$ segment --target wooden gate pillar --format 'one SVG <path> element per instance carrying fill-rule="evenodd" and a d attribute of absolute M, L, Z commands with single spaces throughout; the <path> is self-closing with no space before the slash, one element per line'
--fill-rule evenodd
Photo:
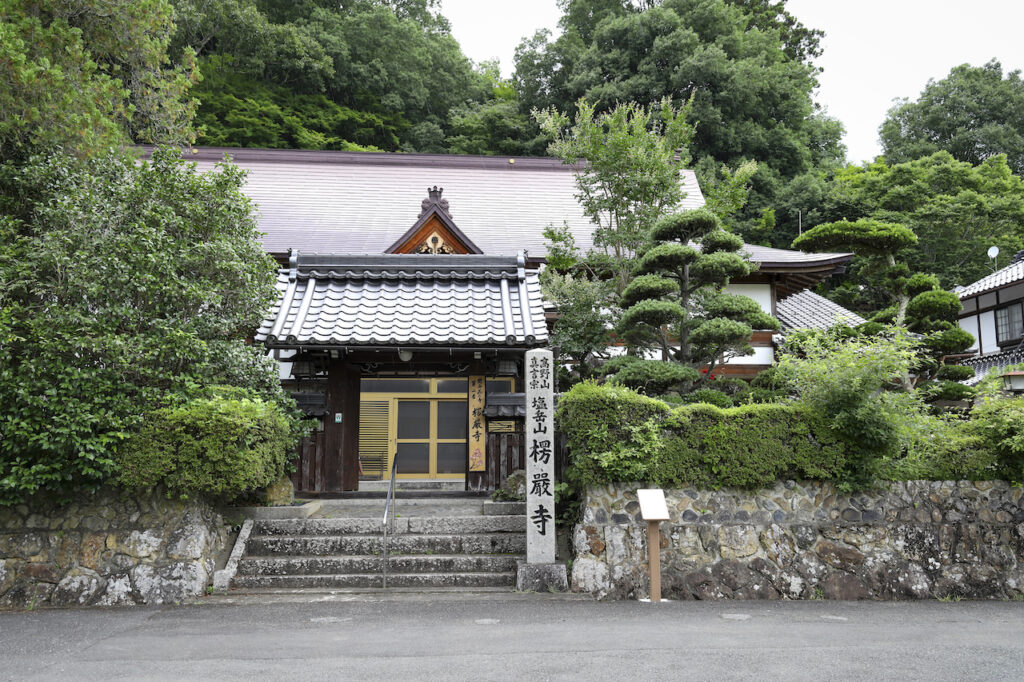
<path fill-rule="evenodd" d="M 328 414 L 325 420 L 325 442 L 326 470 L 325 491 L 332 492 L 358 490 L 359 473 L 358 454 L 360 386 L 360 368 L 342 360 L 334 360 L 329 363 L 326 392 L 326 402 Z"/>

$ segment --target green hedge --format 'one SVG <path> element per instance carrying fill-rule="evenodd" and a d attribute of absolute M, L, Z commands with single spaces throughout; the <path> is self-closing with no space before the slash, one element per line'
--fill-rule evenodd
<path fill-rule="evenodd" d="M 207 496 L 226 499 L 266 486 L 280 479 L 284 473 L 286 464 L 293 454 L 294 439 L 290 432 L 289 422 L 278 407 L 260 400 L 214 397 L 192 400 L 179 407 L 164 408 L 150 413 L 139 431 L 118 450 L 119 483 L 126 488 L 165 488 L 171 495 L 179 497 Z"/>
<path fill-rule="evenodd" d="M 759 488 L 783 478 L 838 480 L 846 479 L 845 445 L 832 431 L 828 423 L 797 406 L 776 404 L 754 404 L 725 409 L 706 404 L 685 405 L 674 409 L 662 401 L 642 396 L 622 387 L 582 383 L 560 398 L 558 412 L 559 425 L 567 435 L 572 460 L 569 476 L 582 486 L 634 481 L 665 487 L 694 486 Z"/>

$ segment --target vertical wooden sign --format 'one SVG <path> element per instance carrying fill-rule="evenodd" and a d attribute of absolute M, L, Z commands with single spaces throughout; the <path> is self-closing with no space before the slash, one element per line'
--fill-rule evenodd
<path fill-rule="evenodd" d="M 469 376 L 469 429 L 468 436 L 469 458 L 469 472 L 481 472 L 486 471 L 486 430 L 484 426 L 485 388 L 485 378 L 481 376 Z"/>
<path fill-rule="evenodd" d="M 526 438 L 527 532 L 527 562 L 531 564 L 555 562 L 554 444 L 555 440 L 553 416 L 553 353 L 547 350 L 531 350 L 526 353 L 526 415 L 525 434 Z"/>

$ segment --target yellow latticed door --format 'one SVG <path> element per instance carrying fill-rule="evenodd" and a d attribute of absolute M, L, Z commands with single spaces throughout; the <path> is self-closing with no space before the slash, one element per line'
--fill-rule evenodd
<path fill-rule="evenodd" d="M 388 477 L 387 469 L 389 456 L 390 400 L 368 400 L 360 402 L 359 429 L 359 455 L 363 478 L 378 480 Z"/>
<path fill-rule="evenodd" d="M 365 478 L 389 478 L 393 455 L 399 454 L 399 478 L 427 478 L 460 479 L 466 477 L 469 439 L 468 383 L 466 377 L 418 377 L 400 378 L 368 377 L 361 380 L 360 455 Z M 487 392 L 511 392 L 513 385 L 511 378 L 487 378 Z"/>

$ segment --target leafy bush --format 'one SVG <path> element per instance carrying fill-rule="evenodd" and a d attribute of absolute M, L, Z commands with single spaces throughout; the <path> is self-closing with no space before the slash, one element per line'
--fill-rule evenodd
<path fill-rule="evenodd" d="M 800 341 L 799 354 L 785 354 L 777 367 L 795 392 L 799 402 L 811 414 L 830 423 L 833 433 L 847 443 L 847 470 L 842 484 L 857 487 L 870 484 L 877 474 L 877 468 L 883 460 L 896 458 L 904 450 L 900 435 L 905 422 L 921 419 L 927 409 L 918 396 L 894 393 L 906 384 L 911 368 L 917 360 L 917 342 L 904 331 L 895 329 L 886 336 L 851 338 L 826 334 L 804 336 Z"/>
<path fill-rule="evenodd" d="M 280 478 L 293 451 L 294 443 L 288 420 L 278 407 L 260 400 L 215 397 L 195 399 L 177 407 L 162 408 L 149 413 L 139 431 L 119 449 L 116 459 L 118 466 L 118 483 L 129 488 L 145 488 L 164 487 L 170 495 L 186 498 L 199 495 L 230 499 L 248 491 L 267 486 Z"/>
<path fill-rule="evenodd" d="M 937 371 L 936 378 L 941 380 L 958 381 L 963 381 L 971 378 L 975 376 L 975 369 L 969 366 L 959 365 L 941 365 Z"/>
<path fill-rule="evenodd" d="M 922 382 L 917 388 L 922 398 L 928 402 L 933 402 L 941 400 L 952 401 L 964 401 L 973 399 L 977 394 L 977 389 L 960 383 L 956 381 L 939 380 Z"/>
<path fill-rule="evenodd" d="M 715 389 L 703 388 L 683 396 L 683 402 L 686 404 L 695 404 L 699 403 L 708 404 L 723 408 L 732 407 L 734 402 L 728 395 Z"/>
<path fill-rule="evenodd" d="M 81 161 L 65 154 L 34 158 L 22 165 L 0 164 L 0 505 L 16 504 L 38 491 L 60 499 L 72 499 L 80 488 L 93 488 L 116 476 L 115 449 L 135 430 L 142 414 L 196 397 L 210 384 L 240 385 L 284 407 L 290 401 L 281 390 L 275 365 L 259 347 L 245 343 L 244 332 L 257 326 L 274 299 L 275 262 L 261 250 L 253 207 L 242 191 L 244 172 L 226 163 L 217 172 L 201 173 L 182 159 L 180 150 L 157 150 L 149 162 L 139 162 L 131 152 L 109 151 Z"/>
<path fill-rule="evenodd" d="M 644 461 L 658 441 L 657 425 L 668 416 L 670 408 L 664 402 L 643 396 L 625 387 L 582 382 L 559 398 L 557 416 L 561 430 L 566 434 L 568 446 L 574 458 L 585 453 L 586 461 L 574 462 L 569 477 L 586 485 L 601 482 L 643 480 L 645 470 Z"/>
<path fill-rule="evenodd" d="M 572 460 L 570 476 L 582 486 L 628 481 L 641 481 L 660 486 L 696 485 L 709 487 L 734 486 L 753 488 L 772 484 L 777 478 L 787 476 L 824 479 L 840 478 L 844 470 L 844 443 L 833 434 L 827 422 L 797 407 L 782 405 L 754 405 L 725 409 L 706 404 L 686 405 L 671 411 L 668 405 L 620 387 L 579 384 L 559 400 L 558 420 L 568 439 Z"/>
<path fill-rule="evenodd" d="M 646 359 L 637 359 L 631 362 L 622 364 L 616 374 L 611 378 L 612 382 L 629 387 L 647 394 L 656 394 L 663 393 L 673 387 L 692 384 L 700 380 L 700 373 L 694 368 L 680 364 Z"/>
<path fill-rule="evenodd" d="M 997 465 L 1005 477 L 1017 482 L 1024 482 L 1024 399 L 1017 398 L 987 399 L 973 410 L 969 429 L 972 434 L 977 437 L 981 446 L 993 454 Z"/>

